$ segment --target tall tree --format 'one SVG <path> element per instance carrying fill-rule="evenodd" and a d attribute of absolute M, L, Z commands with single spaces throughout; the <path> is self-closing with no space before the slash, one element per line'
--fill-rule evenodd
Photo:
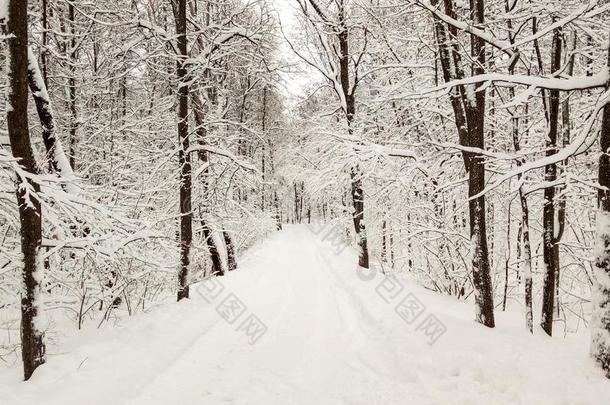
<path fill-rule="evenodd" d="M 599 188 L 598 195 L 597 228 L 597 255 L 595 263 L 595 273 L 593 291 L 593 312 L 591 325 L 592 337 L 591 351 L 593 356 L 600 365 L 609 379 L 610 377 L 610 99 L 610 81 L 607 82 L 605 95 L 606 104 L 603 110 L 600 137 L 601 154 L 599 158 L 598 181 L 603 188 Z M 608 47 L 607 66 L 610 71 L 610 47 Z"/>
<path fill-rule="evenodd" d="M 310 64 L 316 67 L 328 80 L 340 101 L 340 108 L 346 124 L 349 137 L 353 136 L 356 116 L 356 93 L 360 79 L 358 75 L 360 66 L 367 48 L 367 29 L 363 30 L 365 38 L 361 51 L 356 52 L 350 51 L 352 28 L 348 20 L 348 12 L 345 0 L 339 0 L 334 3 L 336 7 L 334 13 L 330 15 L 330 10 L 325 10 L 318 4 L 317 0 L 308 0 L 313 12 L 311 12 L 305 1 L 299 0 L 300 8 L 316 32 L 326 62 L 318 65 L 308 60 Z M 358 163 L 354 163 L 349 169 L 350 181 L 350 192 L 353 209 L 352 219 L 359 249 L 358 265 L 365 268 L 369 268 L 369 253 L 367 235 L 364 216 L 365 196 L 363 186 L 363 174 Z M 298 55 L 306 60 L 308 59 L 298 52 L 293 48 Z M 329 40 L 334 42 L 329 44 Z"/>
<path fill-rule="evenodd" d="M 75 7 L 73 3 L 69 1 L 68 6 L 68 19 L 70 32 L 69 51 L 69 71 L 68 86 L 69 96 L 70 120 L 70 139 L 69 143 L 70 147 L 70 165 L 73 170 L 76 168 L 76 156 L 78 124 L 77 105 L 76 69 L 77 65 L 77 41 L 76 24 Z"/>
<path fill-rule="evenodd" d="M 465 167 L 468 173 L 470 226 L 471 239 L 473 244 L 472 277 L 475 290 L 476 312 L 477 321 L 489 327 L 495 327 L 492 281 L 487 241 L 485 195 L 480 195 L 485 187 L 485 157 L 479 151 L 485 148 L 485 90 L 475 88 L 482 83 L 472 83 L 470 89 L 458 85 L 452 92 L 451 99 L 459 140 L 462 146 L 475 149 L 475 152 L 463 152 Z M 449 24 L 447 29 L 437 16 L 435 24 L 443 75 L 446 82 L 463 79 L 461 59 L 456 42 L 450 38 L 456 37 L 458 31 L 454 25 Z M 472 75 L 484 74 L 486 64 L 485 43 L 481 36 L 471 34 Z M 482 30 L 484 22 L 485 0 L 471 0 L 470 17 L 473 25 Z M 445 15 L 453 19 L 455 15 L 453 0 L 445 0 Z M 432 5 L 436 6 L 439 0 L 433 0 Z"/>
<path fill-rule="evenodd" d="M 541 326 L 548 335 L 552 336 L 553 317 L 557 274 L 559 270 L 558 255 L 556 249 L 557 242 L 555 224 L 556 220 L 555 199 L 555 187 L 546 187 L 544 191 L 543 222 L 543 254 L 545 270 L 543 289 L 543 296 L 541 322 Z M 557 142 L 559 119 L 559 90 L 550 90 L 549 94 L 547 111 L 548 134 L 546 142 L 546 155 L 551 156 L 557 153 Z M 552 42 L 551 57 L 551 73 L 556 74 L 561 68 L 561 29 L 555 29 Z M 551 183 L 555 181 L 557 176 L 557 163 L 552 163 L 545 166 L 545 181 Z"/>
<path fill-rule="evenodd" d="M 178 105 L 179 177 L 180 238 L 180 260 L 178 300 L 189 297 L 189 288 L 188 283 L 190 259 L 190 253 L 192 241 L 192 217 L 191 196 L 192 190 L 191 167 L 189 144 L 188 111 L 189 86 L 187 79 L 187 59 L 188 55 L 186 30 L 187 26 L 187 15 L 186 0 L 174 0 L 172 4 L 174 12 L 177 37 L 177 59 Z"/>
<path fill-rule="evenodd" d="M 7 117 L 8 132 L 13 156 L 17 158 L 20 169 L 16 171 L 16 191 L 20 222 L 21 248 L 23 256 L 22 270 L 23 288 L 21 302 L 21 348 L 25 380 L 29 379 L 37 367 L 46 362 L 45 352 L 44 335 L 40 319 L 41 306 L 40 297 L 40 286 L 43 276 L 43 265 L 41 257 L 42 223 L 42 213 L 37 194 L 41 189 L 36 179 L 37 167 L 31 144 L 28 123 L 28 37 L 27 0 L 10 0 L 8 4 L 8 18 L 7 25 L 10 35 L 8 40 L 10 61 L 9 68 L 9 87 Z"/>

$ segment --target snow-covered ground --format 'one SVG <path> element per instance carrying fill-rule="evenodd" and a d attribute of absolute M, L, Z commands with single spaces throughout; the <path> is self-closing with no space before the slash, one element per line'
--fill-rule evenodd
<path fill-rule="evenodd" d="M 223 278 L 194 286 L 191 300 L 159 306 L 147 314 L 123 320 L 117 325 L 79 332 L 49 347 L 48 363 L 37 370 L 31 381 L 23 384 L 19 367 L 0 369 L 0 403 L 7 405 L 30 404 L 112 404 L 305 404 L 553 404 L 610 404 L 610 384 L 589 360 L 587 336 L 548 339 L 540 334 L 528 336 L 520 313 L 498 313 L 497 328 L 490 330 L 473 322 L 473 306 L 427 291 L 408 282 L 406 276 L 373 278 L 355 272 L 353 252 L 334 253 L 333 246 L 303 226 L 286 226 L 285 230 L 250 251 L 240 262 L 239 270 Z"/>

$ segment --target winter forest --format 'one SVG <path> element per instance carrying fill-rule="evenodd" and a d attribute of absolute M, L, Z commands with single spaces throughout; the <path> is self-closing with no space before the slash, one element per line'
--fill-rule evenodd
<path fill-rule="evenodd" d="M 550 404 L 610 404 L 610 0 L 0 0 L 0 357 L 0 403 L 5 404 Z"/>

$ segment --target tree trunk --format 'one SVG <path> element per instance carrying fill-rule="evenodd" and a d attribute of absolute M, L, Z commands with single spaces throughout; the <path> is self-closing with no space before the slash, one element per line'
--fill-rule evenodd
<path fill-rule="evenodd" d="M 274 201 L 276 220 L 276 224 L 277 230 L 282 230 L 282 217 L 277 192 L 274 192 Z"/>
<path fill-rule="evenodd" d="M 294 190 L 294 214 L 293 223 L 297 223 L 298 221 L 298 211 L 299 213 L 298 204 L 299 200 L 298 197 L 297 186 L 296 182 L 297 181 L 293 182 Z"/>
<path fill-rule="evenodd" d="M 234 245 L 231 237 L 228 231 L 224 230 L 223 233 L 223 237 L 225 242 L 227 253 L 227 263 L 228 271 L 232 271 L 236 269 L 237 265 Z"/>
<path fill-rule="evenodd" d="M 599 160 L 599 171 L 598 178 L 600 186 L 606 188 L 598 190 L 597 235 L 597 243 L 593 292 L 593 311 L 591 323 L 592 338 L 591 349 L 592 355 L 602 368 L 606 376 L 610 379 L 610 104 L 606 104 L 603 111 L 600 139 L 601 153 Z M 608 67 L 610 70 L 610 46 L 608 52 Z M 610 82 L 607 83 L 606 90 L 610 90 Z"/>
<path fill-rule="evenodd" d="M 179 287 L 177 295 L 178 301 L 189 296 L 188 280 L 192 239 L 191 172 L 190 156 L 188 152 L 189 147 L 188 118 L 188 105 L 189 87 L 187 83 L 187 74 L 186 63 L 187 55 L 186 18 L 186 0 L 177 0 L 173 2 L 176 26 L 178 53 L 177 69 L 178 85 L 178 127 L 180 179 L 179 199 L 180 205 L 180 256 Z"/>
<path fill-rule="evenodd" d="M 487 243 L 485 195 L 469 201 L 471 238 L 474 242 L 475 246 L 473 261 L 473 281 L 476 292 L 475 299 L 477 306 L 477 321 L 489 327 L 495 327 L 492 283 L 491 278 Z M 468 106 L 466 112 L 469 133 L 468 146 L 476 148 L 484 149 L 485 90 L 479 90 L 475 96 L 475 105 L 471 104 L 473 100 L 465 99 L 464 104 Z M 469 197 L 479 194 L 485 189 L 485 168 L 484 157 L 479 154 L 473 154 L 469 175 Z M 485 42 L 478 37 L 471 35 L 471 54 L 475 62 L 472 71 L 473 75 L 483 74 L 486 63 Z M 474 24 L 480 25 L 484 24 L 484 0 L 472 0 L 471 5 L 471 17 Z"/>
<path fill-rule="evenodd" d="M 548 335 L 552 337 L 553 316 L 556 282 L 559 264 L 557 260 L 558 256 L 555 251 L 556 238 L 555 231 L 555 209 L 554 205 L 555 193 L 555 187 L 546 187 L 544 191 L 543 224 L 543 255 L 545 270 L 543 285 L 543 296 L 541 322 L 541 326 Z M 548 118 L 549 130 L 546 145 L 546 156 L 557 154 L 557 142 L 559 111 L 559 90 L 550 90 L 549 95 Z M 551 73 L 557 72 L 561 66 L 561 30 L 555 28 L 552 45 L 552 54 Z M 556 164 L 545 165 L 545 182 L 552 182 L 556 180 L 557 172 Z"/>
<path fill-rule="evenodd" d="M 382 219 L 382 235 L 381 258 L 380 258 L 382 262 L 386 262 L 387 258 L 387 223 L 386 219 Z"/>
<path fill-rule="evenodd" d="M 522 174 L 519 174 L 517 179 L 520 185 L 519 190 L 519 197 L 521 208 L 521 223 L 519 240 L 521 238 L 523 249 L 523 268 L 524 290 L 525 312 L 525 321 L 527 330 L 533 334 L 533 312 L 532 289 L 533 284 L 532 279 L 532 262 L 529 223 L 529 210 L 527 198 L 523 190 Z M 520 152 L 520 145 L 518 107 L 515 107 L 511 114 L 512 135 L 513 145 L 516 153 Z M 517 3 L 513 3 L 511 8 L 509 1 L 507 1 L 506 8 L 507 13 L 511 13 Z M 509 93 L 511 100 L 515 98 L 515 89 L 511 86 Z M 510 18 L 507 23 L 509 32 L 513 33 L 513 25 Z M 514 34 L 509 34 L 509 43 L 514 44 Z M 509 66 L 509 74 L 514 74 L 514 66 Z M 517 160 L 518 167 L 523 164 L 523 160 Z"/>
<path fill-rule="evenodd" d="M 35 55 L 30 47 L 28 47 L 28 82 L 36 107 L 37 112 L 41 123 L 43 142 L 45 146 L 50 171 L 66 179 L 72 179 L 74 175 L 71 167 L 62 147 L 61 143 L 56 134 L 56 125 L 50 103 L 50 99 Z M 68 182 L 66 189 L 71 192 L 76 193 L 77 189 Z"/>
<path fill-rule="evenodd" d="M 562 239 L 565 230 L 566 220 L 566 212 L 567 200 L 564 194 L 566 185 L 559 187 L 558 191 L 560 195 L 557 210 L 557 219 L 558 229 L 556 232 L 554 250 L 557 266 L 556 291 L 556 306 L 557 316 L 560 312 L 560 298 L 559 294 L 561 270 L 559 256 L 559 243 Z M 562 143 L 563 147 L 569 146 L 571 135 L 570 99 L 566 96 L 561 105 L 562 131 Z M 572 76 L 574 69 L 574 62 L 575 58 L 574 51 L 577 45 L 577 37 L 575 31 L 571 33 L 571 49 L 568 49 L 566 44 L 566 57 L 570 57 L 567 61 L 566 74 Z M 570 160 L 565 158 L 561 165 L 561 171 L 565 170 Z"/>
<path fill-rule="evenodd" d="M 23 256 L 23 264 L 22 271 L 23 287 L 21 303 L 21 347 L 24 370 L 24 379 L 28 380 L 36 368 L 46 361 L 45 355 L 44 332 L 41 328 L 40 319 L 40 286 L 43 276 L 43 264 L 40 259 L 42 232 L 42 215 L 40 203 L 32 194 L 40 192 L 40 185 L 28 178 L 22 177 L 17 172 L 17 184 L 16 193 L 19 211 L 20 223 L 21 248 Z M 37 174 L 37 168 L 30 140 L 27 114 L 28 108 L 28 41 L 27 0 L 11 0 L 8 5 L 8 31 L 11 35 L 8 39 L 10 60 L 9 73 L 9 88 L 8 101 L 10 106 L 7 110 L 7 124 L 12 153 L 18 160 L 24 171 L 31 174 Z"/>
<path fill-rule="evenodd" d="M 211 230 L 205 221 L 201 219 L 202 230 L 210 256 L 212 263 L 212 270 L 214 275 L 220 276 L 224 276 L 224 271 L 218 250 L 212 234 Z"/>
<path fill-rule="evenodd" d="M 341 88 L 345 102 L 345 111 L 349 135 L 352 135 L 356 110 L 355 101 L 355 87 L 350 89 L 349 55 L 349 34 L 345 19 L 346 18 L 344 5 L 342 1 L 339 8 L 339 30 L 338 37 L 340 52 L 339 59 Z M 355 164 L 350 171 L 351 181 L 351 196 L 353 208 L 353 220 L 354 228 L 359 248 L 358 266 L 365 268 L 369 268 L 369 258 L 367 238 L 364 216 L 364 195 L 362 183 L 362 174 L 359 165 Z"/>
<path fill-rule="evenodd" d="M 203 233 L 213 267 L 213 273 L 223 277 L 224 270 L 216 244 L 212 236 L 212 231 L 205 220 L 205 215 L 209 213 L 209 208 L 205 202 L 201 214 L 201 223 Z M 202 146 L 207 145 L 205 125 L 205 107 L 204 102 L 198 90 L 194 89 L 191 95 L 191 99 L 193 107 L 193 115 L 195 120 L 197 137 L 197 142 Z M 208 179 L 210 159 L 208 150 L 201 150 L 198 155 L 202 163 L 205 167 L 199 176 L 202 193 L 205 199 L 208 193 Z"/>
<path fill-rule="evenodd" d="M 262 131 L 263 140 L 261 150 L 261 164 L 262 172 L 261 197 L 261 211 L 265 213 L 266 205 L 265 195 L 266 189 L 266 159 L 265 161 L 266 153 L 266 148 L 264 140 L 266 137 L 266 127 L 267 105 L 267 87 L 265 86 L 263 90 L 263 103 L 262 108 L 263 108 L 261 121 Z"/>
<path fill-rule="evenodd" d="M 485 195 L 469 200 L 470 228 L 471 239 L 474 246 L 473 263 L 473 283 L 475 291 L 476 311 L 476 320 L 488 327 L 495 327 L 492 286 L 487 241 Z M 481 83 L 475 83 L 469 92 L 462 86 L 457 86 L 450 98 L 454 112 L 459 141 L 462 146 L 484 149 L 485 127 L 485 90 L 474 91 Z M 443 75 L 446 82 L 462 79 L 464 74 L 461 65 L 461 60 L 455 39 L 458 34 L 456 28 L 450 25 L 446 28 L 444 24 L 435 17 L 435 31 L 439 47 Z M 470 152 L 463 152 L 465 168 L 469 175 L 469 198 L 480 193 L 485 189 L 485 164 L 483 155 Z M 471 35 L 472 75 L 483 75 L 486 65 L 485 42 L 477 36 Z M 484 23 L 484 0 L 471 0 L 470 15 L 473 24 L 480 26 Z M 445 13 L 451 17 L 455 16 L 453 0 L 445 0 Z M 438 6 L 438 0 L 432 0 L 431 5 Z"/>
<path fill-rule="evenodd" d="M 48 0 L 42 0 L 42 50 L 41 55 L 42 75 L 44 82 L 46 88 L 48 89 L 48 70 L 47 55 L 48 33 L 47 34 L 48 27 L 48 21 L 47 14 L 48 4 Z"/>
<path fill-rule="evenodd" d="M 369 260 L 367 238 L 364 220 L 364 196 L 363 192 L 361 175 L 358 165 L 351 171 L 351 195 L 354 209 L 353 218 L 354 227 L 358 241 L 359 253 L 358 266 L 365 268 L 369 268 Z"/>
<path fill-rule="evenodd" d="M 70 73 L 69 78 L 69 98 L 71 118 L 70 125 L 70 139 L 69 143 L 70 147 L 70 165 L 73 171 L 76 167 L 76 156 L 77 134 L 78 122 L 76 104 L 76 48 L 77 44 L 76 39 L 75 12 L 73 3 L 68 3 L 68 16 L 70 24 L 70 40 L 69 69 Z"/>

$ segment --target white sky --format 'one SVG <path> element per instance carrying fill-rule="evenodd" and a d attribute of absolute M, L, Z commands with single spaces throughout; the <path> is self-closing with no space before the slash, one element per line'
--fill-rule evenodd
<path fill-rule="evenodd" d="M 293 25 L 295 20 L 294 17 L 295 7 L 298 1 L 294 0 L 273 0 L 273 2 L 280 15 L 280 18 L 285 27 L 286 26 Z"/>
<path fill-rule="evenodd" d="M 292 51 L 287 43 L 283 42 L 281 45 L 280 55 L 288 63 L 298 63 L 305 73 L 283 74 L 282 76 L 286 83 L 284 89 L 291 105 L 300 97 L 304 95 L 305 88 L 318 78 L 318 73 L 302 62 Z M 279 15 L 285 35 L 290 39 L 293 37 L 292 34 L 297 27 L 296 13 L 299 13 L 297 0 L 273 0 L 274 5 Z"/>

